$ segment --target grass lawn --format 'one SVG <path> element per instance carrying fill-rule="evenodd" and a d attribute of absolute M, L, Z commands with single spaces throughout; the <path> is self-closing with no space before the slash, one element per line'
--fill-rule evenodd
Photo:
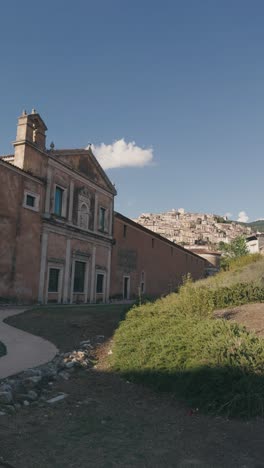
<path fill-rule="evenodd" d="M 4 356 L 6 353 L 6 349 L 5 345 L 1 342 L 0 343 L 0 357 Z"/>
<path fill-rule="evenodd" d="M 104 335 L 106 339 L 110 338 L 118 325 L 119 321 L 124 317 L 131 305 L 116 305 L 77 306 L 42 307 L 31 309 L 17 316 L 8 317 L 5 322 L 23 330 L 42 337 L 52 342 L 61 350 L 66 352 L 72 350 L 79 345 L 80 341 L 88 339 L 92 336 L 100 335 Z"/>

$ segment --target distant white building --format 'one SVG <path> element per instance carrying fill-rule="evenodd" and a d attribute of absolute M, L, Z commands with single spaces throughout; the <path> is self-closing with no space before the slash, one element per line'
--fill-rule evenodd
<path fill-rule="evenodd" d="M 249 251 L 249 253 L 253 254 L 254 253 L 260 253 L 264 254 L 264 233 L 257 233 L 246 238 L 247 247 Z"/>

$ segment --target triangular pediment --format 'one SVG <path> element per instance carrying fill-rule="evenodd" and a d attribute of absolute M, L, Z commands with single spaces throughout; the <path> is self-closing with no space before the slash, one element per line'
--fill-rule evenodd
<path fill-rule="evenodd" d="M 116 192 L 115 188 L 102 168 L 92 152 L 91 148 L 86 149 L 76 149 L 54 150 L 48 152 L 48 154 L 63 162 L 88 178 L 93 182 L 108 191 L 111 191 L 115 196 Z"/>

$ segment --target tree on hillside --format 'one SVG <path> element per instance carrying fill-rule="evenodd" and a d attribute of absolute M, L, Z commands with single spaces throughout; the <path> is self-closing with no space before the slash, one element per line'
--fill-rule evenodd
<path fill-rule="evenodd" d="M 219 249 L 221 250 L 222 254 L 221 263 L 221 267 L 224 269 L 228 269 L 229 264 L 231 260 L 247 255 L 249 252 L 247 247 L 246 240 L 244 236 L 238 236 L 229 243 L 229 244 L 222 242 L 219 243 Z"/>

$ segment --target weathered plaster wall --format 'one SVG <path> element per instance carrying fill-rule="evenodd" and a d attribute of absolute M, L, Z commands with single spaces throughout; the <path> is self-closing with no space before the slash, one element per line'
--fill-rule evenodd
<path fill-rule="evenodd" d="M 35 147 L 28 144 L 20 144 L 15 147 L 15 152 L 14 165 L 18 167 L 39 177 L 46 177 L 46 172 L 48 161 L 48 157 L 40 151 Z"/>
<path fill-rule="evenodd" d="M 1 237 L 0 248 L 0 297 L 13 299 L 18 301 L 31 302 L 37 300 L 40 259 L 40 247 L 41 221 L 39 213 L 23 207 L 24 191 L 28 190 L 40 195 L 40 206 L 43 202 L 43 186 L 27 177 L 27 175 L 9 168 L 7 165 L 0 163 L 0 233 Z"/>

